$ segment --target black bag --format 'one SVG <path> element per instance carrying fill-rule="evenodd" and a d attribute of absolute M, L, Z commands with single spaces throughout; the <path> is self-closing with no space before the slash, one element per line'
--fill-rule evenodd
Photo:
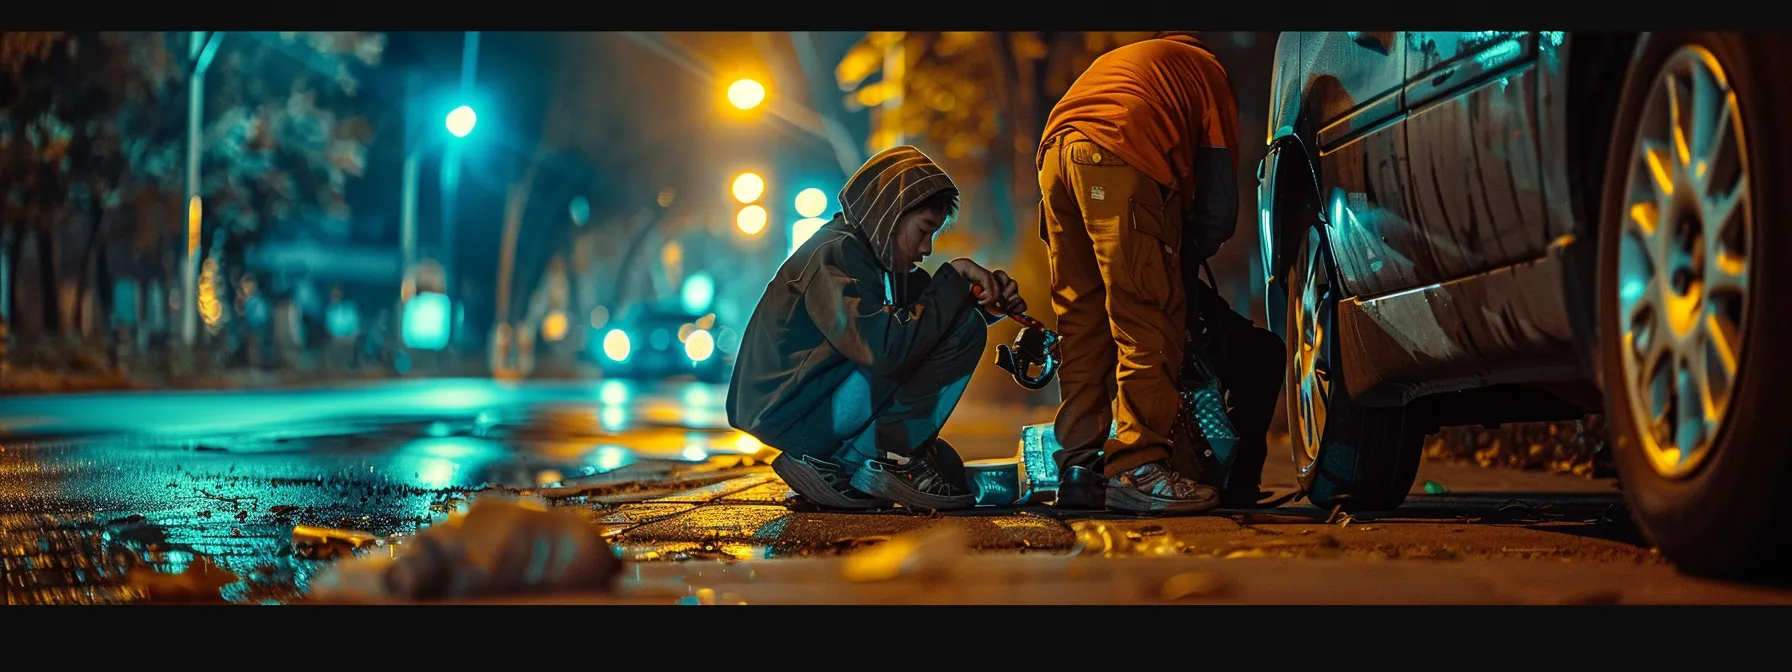
<path fill-rule="evenodd" d="M 1174 461 L 1180 470 L 1195 474 L 1196 481 L 1225 491 L 1240 438 L 1227 413 L 1224 388 L 1211 362 L 1213 357 L 1221 356 L 1224 349 L 1223 329 L 1210 324 L 1203 310 L 1199 288 L 1189 287 L 1189 328 L 1177 384 L 1181 409 L 1173 431 L 1180 459 Z M 1210 283 L 1213 278 L 1212 270 L 1203 262 L 1200 266 L 1206 270 Z"/>

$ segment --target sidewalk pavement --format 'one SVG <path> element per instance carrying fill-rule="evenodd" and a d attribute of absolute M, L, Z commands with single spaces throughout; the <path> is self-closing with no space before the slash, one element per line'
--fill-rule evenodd
<path fill-rule="evenodd" d="M 1428 462 L 1411 501 L 1396 514 L 1352 518 L 1298 502 L 1270 510 L 1223 510 L 1200 516 L 1148 517 L 1057 509 L 1049 506 L 985 507 L 944 513 L 908 511 L 900 508 L 871 512 L 823 512 L 795 496 L 766 464 L 774 453 L 768 450 L 754 456 L 718 456 L 699 464 L 645 461 L 591 477 L 568 479 L 553 487 L 513 492 L 577 514 L 594 525 L 628 559 L 638 561 L 711 559 L 744 560 L 836 555 L 905 535 L 935 530 L 953 530 L 970 552 L 1098 552 L 1105 556 L 1299 556 L 1428 557 L 1436 554 L 1434 529 L 1377 527 L 1363 523 L 1380 519 L 1445 523 L 1480 522 L 1511 513 L 1510 493 L 1553 489 L 1563 492 L 1551 515 L 1606 520 L 1618 499 L 1612 483 L 1553 474 L 1521 473 Z M 1561 546 L 1560 533 L 1526 527 L 1517 527 L 1454 546 L 1450 553 L 1461 556 L 1498 555 L 1516 548 Z M 1630 542 L 1593 540 L 1586 553 L 1648 554 Z M 1428 477 L 1452 482 L 1450 495 L 1424 495 L 1423 486 Z M 1293 487 L 1270 478 L 1265 488 L 1284 492 Z"/>
<path fill-rule="evenodd" d="M 1513 474 L 1465 465 L 1427 464 L 1424 476 L 1456 482 L 1459 492 L 1416 496 L 1398 513 L 1353 518 L 1298 504 L 1265 511 L 1221 511 L 1199 516 L 1141 517 L 1057 510 L 1047 506 L 984 508 L 941 514 L 904 512 L 838 513 L 815 510 L 794 497 L 760 456 L 721 456 L 696 465 L 643 461 L 612 472 L 509 495 L 542 499 L 595 525 L 625 559 L 624 574 L 614 594 L 519 595 L 472 602 L 515 604 L 1114 604 L 1179 602 L 1249 604 L 1441 604 L 1792 603 L 1792 594 L 1682 577 L 1646 547 L 1623 537 L 1611 483 L 1546 473 Z M 1540 479 L 1567 491 L 1544 504 L 1523 503 L 1511 496 L 1537 487 Z"/>

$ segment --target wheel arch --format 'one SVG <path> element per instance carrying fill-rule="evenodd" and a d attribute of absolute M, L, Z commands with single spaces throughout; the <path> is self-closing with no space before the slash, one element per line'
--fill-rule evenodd
<path fill-rule="evenodd" d="M 1260 184 L 1258 222 L 1265 283 L 1266 319 L 1272 331 L 1286 339 L 1286 286 L 1293 262 L 1292 251 L 1300 241 L 1300 232 L 1309 226 L 1318 226 L 1323 240 L 1329 244 L 1323 224 L 1322 189 L 1305 104 L 1298 122 L 1275 129 L 1257 173 Z M 1300 100 L 1308 100 L 1304 90 Z"/>
<path fill-rule="evenodd" d="M 1569 326 L 1580 348 L 1582 369 L 1597 389 L 1603 389 L 1597 332 L 1599 232 L 1607 163 L 1622 95 L 1636 52 L 1648 34 L 1635 32 L 1572 32 L 1543 33 L 1539 45 L 1544 48 L 1539 113 L 1544 129 L 1561 129 L 1543 134 L 1545 156 L 1556 155 L 1561 163 L 1546 170 L 1546 191 L 1567 202 L 1550 214 L 1568 221 L 1548 226 L 1553 245 L 1565 245 L 1564 276 L 1561 281 L 1569 311 Z"/>
<path fill-rule="evenodd" d="M 1648 33 L 1593 32 L 1589 33 L 1569 33 L 1564 40 L 1566 69 L 1566 104 L 1563 110 L 1566 134 L 1566 157 L 1574 214 L 1581 226 L 1576 227 L 1596 237 L 1600 212 L 1607 158 L 1613 140 L 1612 135 L 1622 91 L 1636 53 L 1646 44 Z"/>

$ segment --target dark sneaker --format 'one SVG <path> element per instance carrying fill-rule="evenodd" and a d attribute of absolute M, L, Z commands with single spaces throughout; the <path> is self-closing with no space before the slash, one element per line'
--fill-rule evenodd
<path fill-rule="evenodd" d="M 887 500 L 879 499 L 854 488 L 850 482 L 850 476 L 840 465 L 806 455 L 796 456 L 786 453 L 778 456 L 771 464 L 773 471 L 797 494 L 821 507 L 839 509 L 872 509 L 889 507 L 891 503 Z"/>
<path fill-rule="evenodd" d="M 956 470 L 960 475 L 956 477 L 949 476 L 950 465 L 936 464 L 942 457 L 935 455 L 934 447 L 930 446 L 909 459 L 906 464 L 899 464 L 892 460 L 875 459 L 867 461 L 865 468 L 853 475 L 851 485 L 873 496 L 888 499 L 910 508 L 941 510 L 965 509 L 974 506 L 976 497 L 962 476 L 962 469 Z"/>
<path fill-rule="evenodd" d="M 1159 460 L 1117 475 L 1106 482 L 1106 503 L 1109 510 L 1139 513 L 1183 513 L 1204 512 L 1217 508 L 1220 502 L 1219 492 L 1214 488 L 1183 476 L 1168 465 L 1166 461 Z"/>
<path fill-rule="evenodd" d="M 1060 509 L 1097 511 L 1106 509 L 1106 480 L 1096 471 L 1080 466 L 1072 466 L 1062 472 L 1053 506 Z"/>

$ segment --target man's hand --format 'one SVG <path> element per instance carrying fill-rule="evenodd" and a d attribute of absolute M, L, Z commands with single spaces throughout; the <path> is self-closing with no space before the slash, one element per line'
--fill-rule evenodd
<path fill-rule="evenodd" d="M 978 303 L 993 314 L 1005 314 L 1009 312 L 1025 312 L 1026 304 L 1020 296 L 1017 283 L 1003 271 L 989 271 L 967 258 L 951 260 L 950 265 L 976 287 L 981 290 Z"/>
<path fill-rule="evenodd" d="M 1002 312 L 1026 313 L 1027 308 L 1026 303 L 1020 295 L 1018 285 L 1005 271 L 997 270 L 991 273 L 998 288 L 996 303 L 997 308 Z"/>

